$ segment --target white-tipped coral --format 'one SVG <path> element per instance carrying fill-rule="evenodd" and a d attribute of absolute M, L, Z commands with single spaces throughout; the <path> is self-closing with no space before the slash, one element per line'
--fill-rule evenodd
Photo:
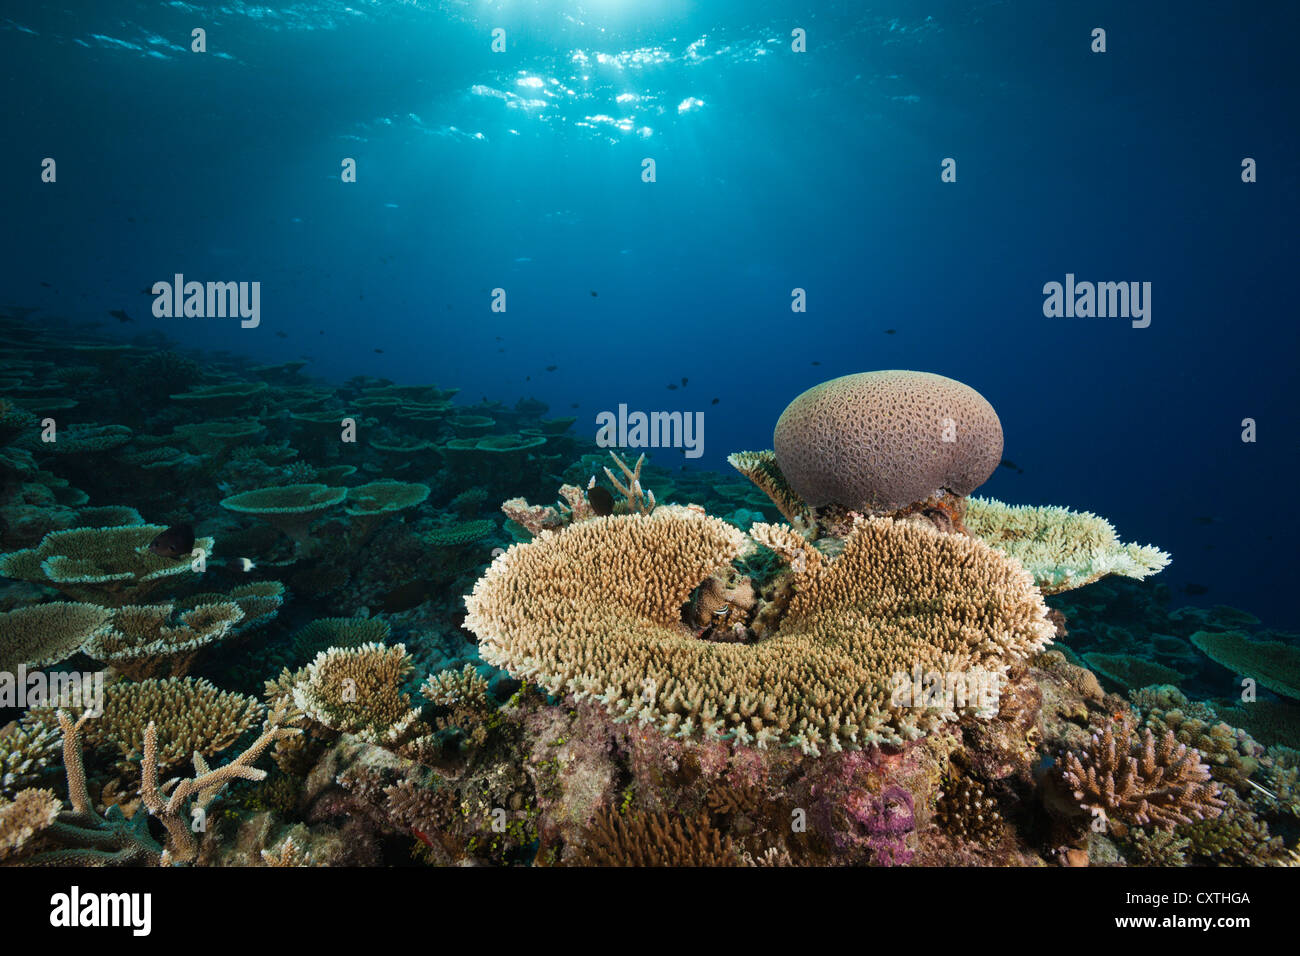
<path fill-rule="evenodd" d="M 1164 569 L 1170 563 L 1170 556 L 1151 545 L 1122 544 L 1112 525 L 1103 518 L 1087 512 L 1076 512 L 1062 507 L 1010 506 L 994 499 L 974 497 L 969 500 L 963 520 L 969 531 L 1020 562 L 1031 572 L 1038 587 L 1046 594 L 1053 594 L 1084 586 L 1108 575 L 1143 579 Z"/>

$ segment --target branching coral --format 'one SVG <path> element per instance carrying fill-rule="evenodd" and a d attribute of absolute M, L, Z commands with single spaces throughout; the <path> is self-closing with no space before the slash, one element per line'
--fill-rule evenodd
<path fill-rule="evenodd" d="M 1082 808 L 1103 816 L 1114 826 L 1142 825 L 1168 830 L 1178 825 L 1217 817 L 1226 805 L 1198 751 L 1178 742 L 1171 731 L 1158 740 L 1149 728 L 1138 735 L 1128 714 L 1094 736 L 1083 753 L 1067 752 L 1061 766 L 1062 778 Z"/>
<path fill-rule="evenodd" d="M 579 851 L 578 861 L 581 865 L 628 867 L 726 867 L 743 865 L 742 853 L 728 837 L 711 827 L 707 813 L 690 818 L 664 812 L 633 812 L 623 816 L 610 808 L 599 814 L 588 835 L 586 843 Z"/>
<path fill-rule="evenodd" d="M 726 460 L 738 471 L 753 482 L 772 502 L 789 523 L 799 527 L 807 522 L 808 506 L 790 486 L 781 472 L 774 451 L 767 450 L 758 452 L 743 451 L 730 454 Z"/>
<path fill-rule="evenodd" d="M 749 540 L 733 526 L 689 508 L 664 506 L 651 515 L 593 519 L 512 548 L 494 562 L 469 596 L 466 626 L 477 634 L 484 660 L 556 692 L 594 698 L 621 719 L 640 719 L 674 736 L 726 737 L 742 744 L 792 744 L 810 753 L 891 743 L 918 736 L 956 714 L 951 706 L 894 707 L 891 697 L 899 676 L 918 667 L 952 673 L 983 669 L 995 672 L 1045 646 L 1054 630 L 1026 572 L 977 540 L 883 519 L 856 526 L 839 559 L 829 561 L 785 526 L 755 525 L 755 538 L 792 558 L 796 591 L 776 635 L 752 645 L 700 642 L 682 622 L 682 606 L 698 584 L 715 573 L 726 573 Z"/>
<path fill-rule="evenodd" d="M 1037 586 L 1047 595 L 1082 587 L 1109 574 L 1143 579 L 1162 570 L 1169 564 L 1170 556 L 1152 546 L 1121 543 L 1114 528 L 1104 519 L 1093 514 L 1059 507 L 1011 506 L 993 499 L 974 497 L 968 501 L 963 520 L 968 531 L 1021 562 L 1033 575 Z"/>
<path fill-rule="evenodd" d="M 412 706 L 410 696 L 401 689 L 413 667 L 403 644 L 388 647 L 373 643 L 354 648 L 337 648 L 321 652 L 292 687 L 293 704 L 312 720 L 333 730 L 354 735 L 367 742 L 398 752 L 417 754 L 430 729 L 422 720 L 419 709 Z"/>
<path fill-rule="evenodd" d="M 263 708 L 255 699 L 232 692 L 222 691 L 207 681 L 193 678 L 170 678 L 115 683 L 105 688 L 103 713 L 87 724 L 81 734 L 91 747 L 115 750 L 124 766 L 138 760 L 143 752 L 145 725 L 156 725 L 161 743 L 157 758 L 163 767 L 175 766 L 190 759 L 194 753 L 211 756 L 221 752 L 254 727 L 263 714 Z M 33 709 L 28 718 L 53 723 L 53 715 L 44 709 Z"/>

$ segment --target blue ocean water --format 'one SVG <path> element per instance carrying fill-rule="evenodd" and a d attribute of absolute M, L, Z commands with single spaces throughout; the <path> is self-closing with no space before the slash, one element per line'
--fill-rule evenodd
<path fill-rule="evenodd" d="M 594 435 L 596 413 L 619 408 L 705 413 L 704 456 L 683 466 L 724 469 L 727 452 L 768 446 L 780 410 L 803 389 L 838 374 L 898 367 L 938 372 L 976 387 L 999 411 L 1009 460 L 981 491 L 1013 503 L 1062 504 L 1108 516 L 1126 540 L 1155 543 L 1175 557 L 1162 582 L 1209 589 L 1179 602 L 1243 606 L 1274 627 L 1300 628 L 1290 589 L 1296 563 L 1289 524 L 1290 480 L 1297 472 L 1295 357 L 1297 7 L 1293 4 L 968 3 L 588 2 L 177 2 L 14 5 L 0 15 L 0 69 L 5 77 L 3 174 L 6 235 L 1 304 L 41 307 L 41 316 L 102 321 L 124 339 L 155 329 L 188 346 L 239 352 L 267 362 L 309 357 L 311 373 L 339 380 L 361 374 L 460 387 L 462 399 L 538 397 Z M 261 281 L 261 323 L 152 317 L 146 287 L 178 273 L 203 280 Z M 1081 280 L 1151 282 L 1151 322 L 1043 316 L 1043 285 L 1070 274 Z M 57 159 L 57 183 L 40 182 L 43 158 Z M 1243 158 L 1258 162 L 1258 182 L 1242 183 Z M 206 53 L 190 52 L 192 29 L 206 30 Z M 507 312 L 492 312 L 492 289 L 506 289 Z M 791 312 L 794 288 L 806 290 L 807 312 Z M 1240 440 L 1245 418 L 1256 420 L 1257 442 Z M 344 159 L 356 159 L 356 183 L 340 178 Z M 1091 52 L 1096 27 L 1106 30 L 1106 53 Z M 945 158 L 956 160 L 956 182 L 940 180 Z M 792 50 L 793 30 L 806 31 L 806 52 Z M 644 159 L 655 160 L 656 182 L 642 181 Z M 108 310 L 125 309 L 135 322 L 116 324 Z"/>

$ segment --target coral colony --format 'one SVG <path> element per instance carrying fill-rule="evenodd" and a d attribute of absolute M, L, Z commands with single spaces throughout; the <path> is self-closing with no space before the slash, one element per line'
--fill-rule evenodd
<path fill-rule="evenodd" d="M 1006 504 L 974 494 L 1003 461 L 1003 429 L 994 408 L 972 387 L 927 371 L 875 371 L 835 378 L 796 396 L 774 424 L 773 449 L 733 453 L 734 476 L 676 468 L 585 440 L 540 401 L 456 403 L 456 388 L 357 377 L 338 385 L 306 377 L 299 362 L 271 365 L 58 335 L 10 314 L 0 327 L 8 361 L 0 404 L 0 704 L 10 718 L 0 731 L 0 862 L 92 866 L 575 865 L 624 866 L 1293 864 L 1300 802 L 1300 656 L 1295 643 L 1234 608 L 1167 607 L 1169 592 L 1149 580 L 1171 560 L 1157 547 L 1124 542 L 1104 518 L 1067 508 Z M 1257 701 L 1192 699 L 1180 687 L 1225 670 L 1256 682 Z M 623 408 L 607 423 L 622 434 L 628 420 Z"/>

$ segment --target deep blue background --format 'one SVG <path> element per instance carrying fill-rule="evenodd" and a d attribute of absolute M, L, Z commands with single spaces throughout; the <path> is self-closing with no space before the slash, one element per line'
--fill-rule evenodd
<path fill-rule="evenodd" d="M 117 335 L 158 327 L 185 344 L 244 352 L 266 361 L 311 356 L 309 371 L 339 380 L 361 373 L 461 386 L 463 399 L 540 397 L 593 433 L 596 412 L 618 407 L 706 412 L 704 465 L 721 468 L 729 450 L 769 447 L 775 418 L 796 393 L 834 374 L 905 367 L 951 375 L 979 389 L 997 408 L 1018 473 L 1002 468 L 983 491 L 1013 502 L 1068 505 L 1109 516 L 1126 540 L 1156 543 L 1175 555 L 1163 581 L 1211 587 L 1197 602 L 1238 604 L 1278 627 L 1296 628 L 1292 483 L 1297 471 L 1296 413 L 1297 3 L 821 3 L 539 0 L 495 3 L 67 3 L 0 14 L 0 72 L 5 82 L 0 197 L 6 221 L 0 304 L 41 305 L 44 315 L 108 321 Z M 242 331 L 233 320 L 154 320 L 142 288 L 179 270 L 191 278 L 262 281 L 262 327 Z M 1044 319 L 1041 287 L 1070 271 L 1081 279 L 1153 282 L 1153 324 L 1142 331 L 1119 319 Z M 43 156 L 58 159 L 58 185 L 38 182 Z M 188 53 L 189 30 L 208 30 L 208 54 Z M 507 289 L 509 313 L 490 313 L 488 289 Z M 790 314 L 790 289 L 808 290 L 808 314 Z M 1258 160 L 1260 182 L 1240 183 L 1242 157 Z M 359 182 L 340 183 L 342 157 L 358 159 Z M 957 158 L 958 183 L 940 183 L 940 159 Z M 793 27 L 807 29 L 809 53 L 789 52 Z M 1108 53 L 1088 51 L 1094 26 L 1108 30 Z M 489 31 L 508 30 L 508 52 L 489 52 Z M 1257 419 L 1259 443 L 1240 442 L 1240 421 Z M 644 156 L 657 160 L 658 183 L 639 181 Z M 105 313 L 125 307 L 137 323 L 118 327 Z"/>

